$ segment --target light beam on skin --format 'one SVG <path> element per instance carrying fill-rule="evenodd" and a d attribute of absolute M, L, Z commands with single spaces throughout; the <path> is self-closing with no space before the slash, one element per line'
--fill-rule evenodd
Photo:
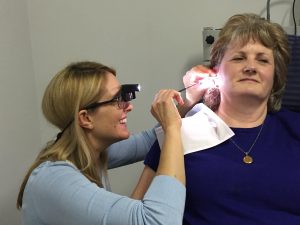
<path fill-rule="evenodd" d="M 189 81 L 188 82 L 190 85 L 178 91 L 180 92 L 184 91 L 189 88 L 194 87 L 192 86 L 198 85 L 197 89 L 200 91 L 204 91 L 202 98 L 203 98 L 206 103 L 212 110 L 216 110 L 218 106 L 220 101 L 219 94 L 219 80 L 217 74 L 212 70 L 198 66 L 200 67 L 195 67 L 187 72 L 186 74 L 186 78 L 184 77 L 185 81 Z M 187 82 L 183 82 L 186 84 Z"/>
<path fill-rule="evenodd" d="M 195 70 L 191 70 L 189 71 L 185 74 L 190 76 L 189 84 L 190 83 L 192 84 L 188 86 L 177 91 L 180 92 L 185 91 L 185 90 L 194 86 L 198 84 L 202 85 L 202 80 L 204 80 L 204 78 L 207 78 L 211 76 L 211 74 L 210 73 L 198 72 L 200 71 L 196 72 Z"/>
<path fill-rule="evenodd" d="M 195 71 L 188 71 L 188 74 L 189 72 L 191 77 L 190 80 L 191 85 L 186 88 L 188 88 L 197 84 L 198 84 L 204 89 L 218 87 L 219 81 L 217 80 L 219 80 L 216 74 L 212 73 L 206 73 Z"/>

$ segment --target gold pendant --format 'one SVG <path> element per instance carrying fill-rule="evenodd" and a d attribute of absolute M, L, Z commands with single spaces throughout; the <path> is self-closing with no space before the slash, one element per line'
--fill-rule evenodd
<path fill-rule="evenodd" d="M 251 156 L 247 155 L 246 154 L 243 158 L 243 162 L 247 164 L 249 164 L 253 163 L 253 158 Z"/>

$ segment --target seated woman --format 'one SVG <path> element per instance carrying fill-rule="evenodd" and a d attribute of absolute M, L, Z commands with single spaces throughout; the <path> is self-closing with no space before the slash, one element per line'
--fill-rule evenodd
<path fill-rule="evenodd" d="M 185 159 L 187 196 L 183 224 L 242 225 L 254 225 L 263 224 L 267 225 L 300 224 L 300 197 L 299 193 L 300 185 L 300 163 L 300 114 L 281 108 L 281 101 L 286 81 L 287 68 L 289 61 L 289 53 L 287 37 L 282 28 L 278 25 L 253 14 L 232 15 L 222 29 L 211 51 L 211 68 L 217 73 L 218 87 L 204 94 L 204 102 L 210 106 L 216 115 L 224 121 L 231 129 L 235 135 L 218 145 L 185 155 Z M 160 152 L 159 146 L 156 141 L 145 160 L 145 168 L 137 190 L 140 198 L 148 187 L 157 168 Z M 193 94 L 186 97 L 191 102 L 196 102 L 200 97 Z M 185 79 L 186 86 L 191 86 L 188 75 Z M 210 98 L 211 93 L 214 97 Z"/>

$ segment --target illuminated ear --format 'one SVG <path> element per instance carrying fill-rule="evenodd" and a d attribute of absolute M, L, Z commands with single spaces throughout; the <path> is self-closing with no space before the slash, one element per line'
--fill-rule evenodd
<path fill-rule="evenodd" d="M 93 124 L 92 119 L 88 112 L 86 111 L 88 110 L 80 110 L 78 113 L 78 119 L 80 127 L 88 129 L 93 129 Z"/>
<path fill-rule="evenodd" d="M 217 65 L 213 67 L 212 70 L 213 71 L 215 75 L 217 75 L 219 71 L 219 66 Z"/>

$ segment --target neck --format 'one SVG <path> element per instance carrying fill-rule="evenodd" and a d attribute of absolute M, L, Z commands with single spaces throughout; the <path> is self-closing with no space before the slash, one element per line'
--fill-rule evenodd
<path fill-rule="evenodd" d="M 216 113 L 227 125 L 231 127 L 244 128 L 249 128 L 258 126 L 262 124 L 265 119 L 267 112 L 267 102 L 262 102 L 258 103 L 245 100 L 246 99 L 239 101 L 227 101 L 222 99 L 222 100 L 218 109 Z"/>
<path fill-rule="evenodd" d="M 103 141 L 101 142 L 96 138 L 89 132 L 86 133 L 86 134 L 91 145 L 92 149 L 92 154 L 93 160 L 97 165 L 99 162 L 100 156 L 102 152 L 106 150 L 112 143 L 105 142 L 105 144 Z"/>

